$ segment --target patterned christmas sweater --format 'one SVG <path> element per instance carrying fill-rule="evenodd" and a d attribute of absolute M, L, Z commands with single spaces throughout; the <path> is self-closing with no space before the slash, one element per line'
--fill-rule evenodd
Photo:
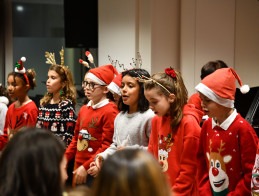
<path fill-rule="evenodd" d="M 258 140 L 257 136 L 255 132 L 248 122 L 243 119 L 235 110 L 219 127 L 214 120 L 210 118 L 204 122 L 202 129 L 198 154 L 198 161 L 199 192 L 200 196 L 217 195 L 223 196 L 226 195 L 240 195 L 245 196 L 251 195 L 251 175 L 256 153 L 256 151 Z"/>
<path fill-rule="evenodd" d="M 74 137 L 73 137 L 72 141 L 68 147 L 65 154 L 68 161 L 75 157 L 75 162 L 78 167 L 82 165 L 88 171 L 90 163 L 94 161 L 96 155 L 102 152 L 109 147 L 112 142 L 113 135 L 114 131 L 114 120 L 118 113 L 117 106 L 113 102 L 109 102 L 109 100 L 105 99 L 97 104 L 92 106 L 92 101 L 91 101 L 80 109 L 75 127 Z"/>
<path fill-rule="evenodd" d="M 188 104 L 184 106 L 183 117 L 177 129 L 176 133 L 172 134 L 172 131 L 170 127 L 171 118 L 167 116 L 160 117 L 156 116 L 152 119 L 151 127 L 152 127 L 149 145 L 148 146 L 148 151 L 152 153 L 159 161 L 161 165 L 163 171 L 168 177 L 172 190 L 176 196 L 184 195 L 185 196 L 194 196 L 198 195 L 198 185 L 196 180 L 197 172 L 197 161 L 196 157 L 199 141 L 200 133 L 201 129 L 199 125 L 199 110 L 195 108 L 193 104 Z"/>
<path fill-rule="evenodd" d="M 40 128 L 44 128 L 51 131 L 51 132 L 59 137 L 65 144 L 68 148 L 68 146 L 72 140 L 74 133 L 74 129 L 76 121 L 76 116 L 74 107 L 71 101 L 67 100 L 68 101 L 63 101 L 58 104 L 48 104 L 43 107 L 39 107 L 39 115 L 38 115 L 36 127 Z"/>
<path fill-rule="evenodd" d="M 35 103 L 31 100 L 24 105 L 18 108 L 15 108 L 15 102 L 10 105 L 7 112 L 5 121 L 4 134 L 0 136 L 0 150 L 2 150 L 5 145 L 6 145 L 7 141 L 13 137 L 13 136 L 20 128 L 25 127 L 34 127 L 36 124 L 38 112 L 38 109 Z"/>
<path fill-rule="evenodd" d="M 259 142 L 258 144 L 257 151 L 256 155 L 255 162 L 252 172 L 251 187 L 252 195 L 254 196 L 258 196 L 259 194 Z"/>

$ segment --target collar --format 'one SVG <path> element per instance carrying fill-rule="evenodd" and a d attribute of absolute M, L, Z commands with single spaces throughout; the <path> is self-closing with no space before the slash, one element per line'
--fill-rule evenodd
<path fill-rule="evenodd" d="M 212 129 L 216 126 L 218 126 L 222 128 L 222 129 L 226 131 L 235 119 L 237 115 L 237 112 L 235 108 L 234 110 L 230 116 L 222 123 L 219 125 L 215 122 L 213 118 L 212 119 Z"/>
<path fill-rule="evenodd" d="M 91 106 L 93 109 L 97 109 L 102 107 L 108 104 L 109 103 L 109 99 L 106 99 L 102 101 L 94 105 L 93 106 L 92 100 L 89 101 L 87 105 L 87 106 Z"/>

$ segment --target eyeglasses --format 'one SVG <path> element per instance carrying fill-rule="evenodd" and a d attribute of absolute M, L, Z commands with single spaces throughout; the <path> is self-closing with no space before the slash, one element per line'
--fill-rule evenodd
<path fill-rule="evenodd" d="M 96 85 L 99 86 L 107 86 L 105 85 L 97 84 L 92 82 L 82 81 L 82 85 L 84 88 L 88 86 L 89 85 L 90 90 L 94 90 Z"/>

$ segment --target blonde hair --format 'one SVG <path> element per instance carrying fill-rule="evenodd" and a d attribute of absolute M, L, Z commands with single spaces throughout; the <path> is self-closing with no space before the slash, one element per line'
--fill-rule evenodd
<path fill-rule="evenodd" d="M 181 76 L 180 72 L 175 71 L 175 77 L 172 77 L 167 74 L 163 72 L 159 72 L 155 74 L 151 77 L 153 79 L 151 80 L 146 82 L 144 86 L 145 90 L 149 90 L 155 88 L 157 89 L 159 94 L 169 97 L 169 92 L 170 92 L 175 95 L 175 99 L 173 103 L 170 104 L 170 116 L 172 120 L 170 125 L 172 130 L 176 131 L 178 126 L 180 123 L 183 117 L 183 108 L 185 104 L 187 104 L 188 97 L 188 93 Z M 156 82 L 160 83 L 163 87 L 167 88 L 165 89 L 163 88 L 159 85 Z M 157 82 L 152 81 L 152 80 L 154 80 Z"/>
<path fill-rule="evenodd" d="M 63 82 L 65 83 L 65 87 L 63 88 L 63 92 L 60 96 L 60 101 L 70 100 L 73 104 L 75 107 L 76 102 L 76 90 L 74 86 L 74 83 L 71 71 L 69 69 L 67 66 L 61 66 L 57 64 L 54 64 L 50 66 L 49 71 L 52 70 L 56 72 L 60 76 L 61 80 L 61 82 Z M 52 95 L 50 94 L 46 94 L 40 101 L 40 105 L 45 106 L 43 105 L 49 104 L 52 98 Z"/>
<path fill-rule="evenodd" d="M 148 196 L 152 195 L 161 196 L 170 196 L 171 193 L 168 182 L 157 161 L 151 154 L 146 151 L 138 149 L 127 149 L 118 151 L 109 157 L 105 161 L 99 175 L 94 182 L 92 196 L 116 196 L 120 195 L 127 196 Z"/>

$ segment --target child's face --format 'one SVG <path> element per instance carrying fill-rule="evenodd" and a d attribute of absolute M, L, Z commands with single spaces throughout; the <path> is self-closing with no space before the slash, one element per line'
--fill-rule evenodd
<path fill-rule="evenodd" d="M 27 86 L 25 85 L 23 80 L 21 78 L 17 77 L 13 78 L 15 77 L 11 75 L 8 78 L 7 84 L 8 86 L 8 92 L 10 97 L 13 98 L 17 98 L 22 97 L 26 95 L 28 90 L 24 88 Z"/>
<path fill-rule="evenodd" d="M 161 117 L 167 114 L 169 114 L 170 104 L 173 103 L 174 100 L 170 100 L 172 99 L 166 97 L 165 95 L 158 93 L 159 90 L 155 88 L 152 89 L 146 90 L 145 89 L 144 93 L 147 100 L 149 101 L 150 109 L 152 109 L 157 116 Z"/>
<path fill-rule="evenodd" d="M 126 75 L 122 78 L 121 87 L 121 92 L 123 103 L 133 108 L 133 107 L 138 108 L 138 104 L 139 96 L 140 87 L 137 81 L 132 77 L 128 75 Z"/>
<path fill-rule="evenodd" d="M 64 85 L 61 80 L 61 78 L 57 72 L 53 70 L 49 70 L 48 73 L 48 78 L 46 83 L 47 91 L 50 93 L 57 94 L 55 93 L 60 93 L 60 92 Z"/>
<path fill-rule="evenodd" d="M 94 80 L 87 78 L 87 74 L 86 73 L 85 78 L 82 87 L 83 87 L 85 95 L 90 101 L 91 99 L 93 103 L 96 104 L 105 99 L 108 92 L 107 86 L 103 86 L 96 83 Z"/>
<path fill-rule="evenodd" d="M 203 108 L 205 115 L 207 115 L 211 118 L 221 119 L 223 120 L 227 118 L 230 109 L 223 106 L 215 102 L 207 97 L 201 93 L 199 93 L 200 99 L 201 97 L 202 104 L 201 104 Z"/>

